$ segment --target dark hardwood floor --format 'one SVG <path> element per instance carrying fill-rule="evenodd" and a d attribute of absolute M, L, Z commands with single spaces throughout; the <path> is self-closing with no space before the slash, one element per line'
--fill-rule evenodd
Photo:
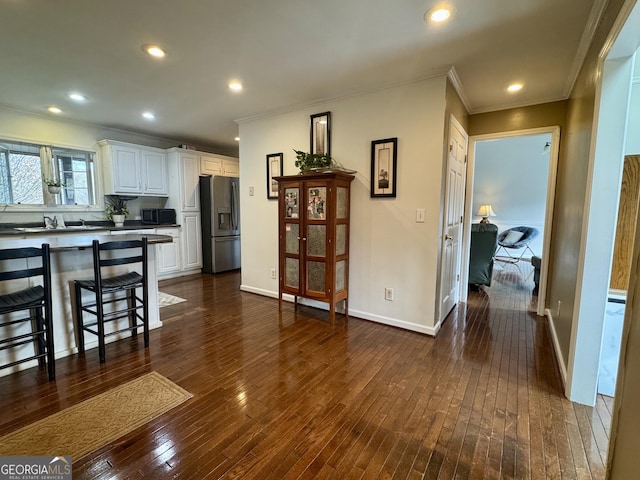
<path fill-rule="evenodd" d="M 0 436 L 154 369 L 195 395 L 191 400 L 73 464 L 73 479 L 141 478 L 160 479 L 246 478 L 251 479 L 328 478 L 490 479 L 497 478 L 604 478 L 612 399 L 600 397 L 595 408 L 573 404 L 564 398 L 545 319 L 533 313 L 531 266 L 508 266 L 495 273 L 492 287 L 471 292 L 468 304 L 455 308 L 436 338 L 354 318 L 337 317 L 335 327 L 328 323 L 328 312 L 286 304 L 280 320 L 276 300 L 239 291 L 240 274 L 199 275 L 161 282 L 160 290 L 189 300 L 160 310 L 165 326 L 152 332 L 150 349 L 143 350 L 140 341 L 125 340 L 107 345 L 107 363 L 100 366 L 96 350 L 58 360 L 56 382 L 47 382 L 45 369 L 33 369 L 0 378 Z"/>

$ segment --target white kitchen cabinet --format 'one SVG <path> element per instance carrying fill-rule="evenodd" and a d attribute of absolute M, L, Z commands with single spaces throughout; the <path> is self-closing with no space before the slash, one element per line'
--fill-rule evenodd
<path fill-rule="evenodd" d="M 102 171 L 104 179 L 104 194 L 112 194 L 146 196 L 167 196 L 169 192 L 168 181 L 168 174 L 167 155 L 164 150 L 109 140 L 103 140 L 97 143 L 101 146 L 102 160 Z"/>
<path fill-rule="evenodd" d="M 200 212 L 183 212 L 182 217 L 181 241 L 182 245 L 182 272 L 196 271 L 200 271 L 202 267 L 202 254 L 201 219 Z"/>
<path fill-rule="evenodd" d="M 240 172 L 239 171 L 239 163 L 238 159 L 223 159 L 222 163 L 223 171 L 222 175 L 227 176 L 234 177 L 238 177 Z"/>
<path fill-rule="evenodd" d="M 164 196 L 168 195 L 168 175 L 167 156 L 165 152 L 161 153 L 144 149 L 141 150 L 142 162 L 142 171 L 143 195 Z"/>
<path fill-rule="evenodd" d="M 180 228 L 158 228 L 155 232 L 159 235 L 168 235 L 172 237 L 172 243 L 163 243 L 157 245 L 157 266 L 158 276 L 164 278 L 175 276 L 181 272 L 182 266 L 181 256 L 182 257 L 180 234 Z"/>
<path fill-rule="evenodd" d="M 223 171 L 222 159 L 218 157 L 204 155 L 200 156 L 200 160 L 201 174 L 206 175 L 221 175 Z"/>
<path fill-rule="evenodd" d="M 239 159 L 232 157 L 228 157 L 220 155 L 206 154 L 200 154 L 200 162 L 201 174 L 206 175 L 218 175 L 235 177 L 239 176 Z"/>
<path fill-rule="evenodd" d="M 199 177 L 200 173 L 199 156 L 189 151 L 175 148 L 170 150 L 169 158 L 170 164 L 170 194 L 167 208 L 173 208 L 177 211 L 200 211 L 199 192 Z"/>

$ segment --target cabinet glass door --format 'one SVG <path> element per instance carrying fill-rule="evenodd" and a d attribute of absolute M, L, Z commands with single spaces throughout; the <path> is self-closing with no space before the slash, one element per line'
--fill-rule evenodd
<path fill-rule="evenodd" d="M 314 187 L 309 187 L 307 190 L 307 219 L 316 219 L 321 220 L 325 219 L 326 197 L 327 191 L 327 187 Z"/>
<path fill-rule="evenodd" d="M 299 188 L 285 188 L 285 218 L 299 218 Z"/>
<path fill-rule="evenodd" d="M 326 294 L 326 268 L 327 246 L 327 229 L 326 214 L 328 206 L 327 203 L 327 186 L 310 186 L 306 188 L 306 203 L 307 213 L 306 218 L 305 247 L 305 269 L 306 279 L 305 286 L 307 293 L 315 293 L 323 298 Z"/>
<path fill-rule="evenodd" d="M 300 285 L 300 226 L 299 221 L 300 189 L 296 187 L 284 188 L 284 218 L 284 284 L 285 286 L 291 288 L 298 289 Z"/>

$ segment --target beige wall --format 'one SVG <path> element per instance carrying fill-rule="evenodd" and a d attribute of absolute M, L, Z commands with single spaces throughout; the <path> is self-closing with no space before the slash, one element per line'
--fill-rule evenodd
<path fill-rule="evenodd" d="M 332 156 L 345 167 L 358 171 L 352 185 L 350 252 L 349 306 L 351 315 L 434 335 L 437 330 L 436 290 L 439 259 L 443 145 L 446 104 L 446 77 L 443 76 L 263 118 L 240 122 L 240 145 L 242 240 L 242 289 L 268 296 L 277 296 L 278 282 L 270 276 L 271 269 L 278 267 L 277 201 L 266 199 L 266 154 L 284 152 L 284 175 L 298 174 L 293 148 L 307 151 L 309 147 L 309 114 L 331 111 Z M 397 198 L 370 198 L 371 140 L 398 137 Z M 416 208 L 425 208 L 426 216 L 425 223 L 415 223 Z M 383 296 L 385 287 L 394 288 L 394 301 L 386 301 Z M 254 187 L 254 197 L 248 194 L 250 186 Z"/>
<path fill-rule="evenodd" d="M 536 128 L 540 127 L 557 126 L 561 126 L 561 135 L 566 122 L 566 117 L 567 101 L 559 101 L 525 107 L 516 108 L 485 113 L 474 114 L 469 117 L 469 128 L 468 132 L 470 136 Z"/>

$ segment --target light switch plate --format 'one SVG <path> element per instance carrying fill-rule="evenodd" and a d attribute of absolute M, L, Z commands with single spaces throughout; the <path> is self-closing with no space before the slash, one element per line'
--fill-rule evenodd
<path fill-rule="evenodd" d="M 424 223 L 425 221 L 425 209 L 423 208 L 419 208 L 417 209 L 416 210 L 416 223 Z"/>

